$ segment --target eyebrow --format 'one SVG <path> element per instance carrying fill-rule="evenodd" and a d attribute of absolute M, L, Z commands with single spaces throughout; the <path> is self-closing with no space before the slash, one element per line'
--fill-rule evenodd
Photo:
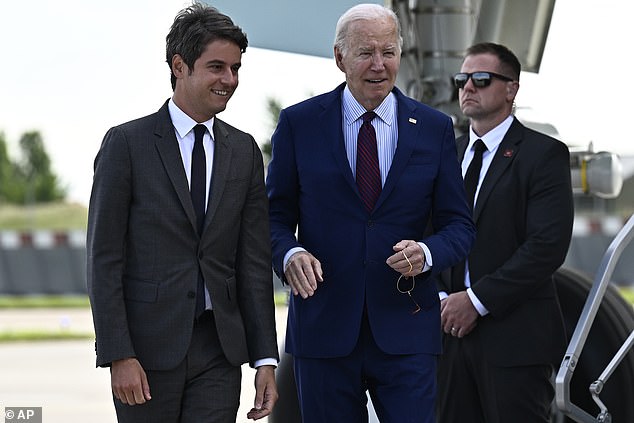
<path fill-rule="evenodd" d="M 214 65 L 227 65 L 232 67 L 236 66 L 240 67 L 241 65 L 241 61 L 237 62 L 231 64 L 225 61 L 217 59 L 212 59 L 206 62 L 205 61 L 205 66 Z"/>

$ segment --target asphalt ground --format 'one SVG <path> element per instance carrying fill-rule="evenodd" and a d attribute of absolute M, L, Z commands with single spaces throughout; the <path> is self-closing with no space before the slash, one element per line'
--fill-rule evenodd
<path fill-rule="evenodd" d="M 4 421 L 5 407 L 42 407 L 43 423 L 64 423 L 75 422 L 108 423 L 116 422 L 114 407 L 112 403 L 108 370 L 95 368 L 94 340 L 90 339 L 78 340 L 15 342 L 0 343 L 0 421 Z M 0 309 L 0 333 L 12 330 L 61 331 L 88 334 L 93 334 L 92 318 L 89 309 Z M 237 423 L 252 422 L 246 418 L 247 411 L 252 407 L 255 392 L 253 385 L 254 370 L 245 365 L 243 369 L 243 377 L 241 401 Z M 279 345 L 282 345 L 286 321 L 286 307 L 278 307 L 276 315 Z M 259 421 L 266 423 L 266 418 Z"/>

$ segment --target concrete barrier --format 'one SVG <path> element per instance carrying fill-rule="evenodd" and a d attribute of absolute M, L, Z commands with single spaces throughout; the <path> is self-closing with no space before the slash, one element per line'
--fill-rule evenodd
<path fill-rule="evenodd" d="M 56 232 L 50 231 L 19 232 L 15 231 L 0 231 L 0 295 L 63 294 L 86 294 L 86 264 L 85 231 Z M 624 219 L 614 217 L 600 218 L 577 217 L 574 224 L 573 237 L 564 266 L 587 273 L 592 280 L 605 251 L 616 234 L 625 223 Z M 634 285 L 634 246 L 630 245 L 624 252 L 613 274 L 613 281 L 619 285 Z"/>
<path fill-rule="evenodd" d="M 0 236 L 0 294 L 11 295 L 54 294 L 86 294 L 86 262 L 85 231 L 62 232 L 46 231 L 25 232 L 9 231 L 1 231 Z"/>

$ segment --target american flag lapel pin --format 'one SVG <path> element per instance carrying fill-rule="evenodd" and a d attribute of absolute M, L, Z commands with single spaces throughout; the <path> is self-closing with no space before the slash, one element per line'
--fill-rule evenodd
<path fill-rule="evenodd" d="M 417 122 L 418 121 L 414 118 L 411 117 L 408 119 L 409 123 L 416 124 Z"/>
<path fill-rule="evenodd" d="M 503 157 L 509 158 L 512 157 L 512 156 L 514 152 L 512 149 L 505 149 L 503 153 Z"/>

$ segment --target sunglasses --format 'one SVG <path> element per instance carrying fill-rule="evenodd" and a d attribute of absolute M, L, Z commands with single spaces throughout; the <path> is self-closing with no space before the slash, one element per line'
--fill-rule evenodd
<path fill-rule="evenodd" d="M 492 78 L 497 78 L 504 81 L 513 81 L 513 79 L 502 75 L 491 72 L 475 72 L 471 73 L 459 73 L 455 74 L 453 78 L 455 86 L 459 89 L 463 89 L 470 77 L 474 86 L 478 88 L 483 88 L 488 86 L 491 84 Z"/>

